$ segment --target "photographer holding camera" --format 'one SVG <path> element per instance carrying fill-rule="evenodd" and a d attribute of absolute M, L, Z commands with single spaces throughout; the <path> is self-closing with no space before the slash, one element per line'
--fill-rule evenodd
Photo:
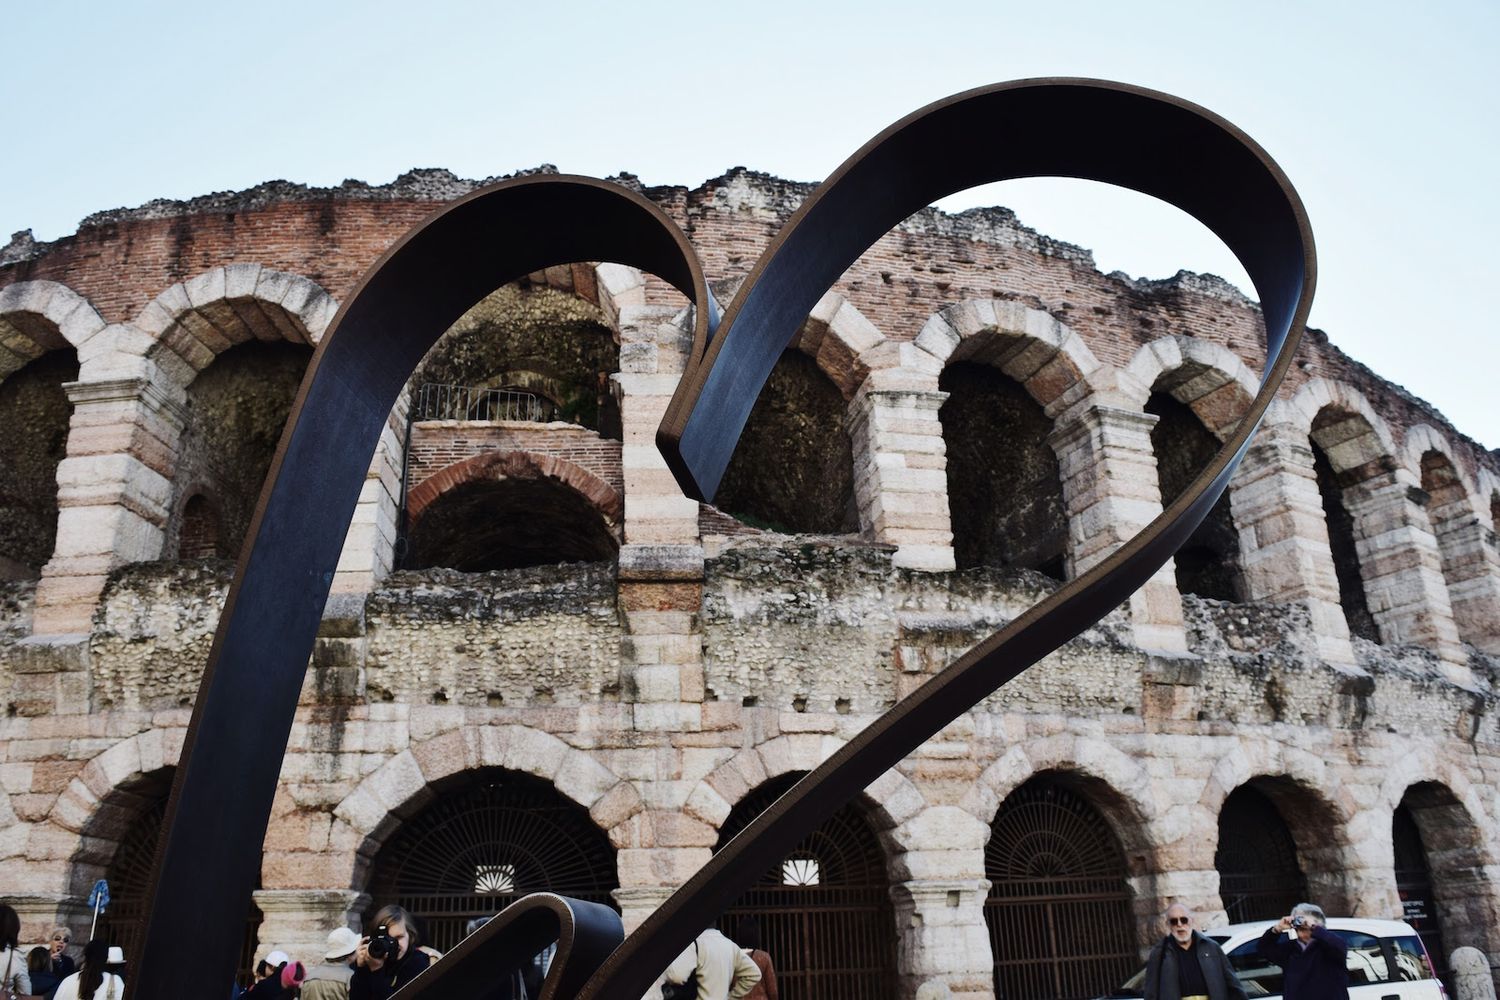
<path fill-rule="evenodd" d="M 372 923 L 373 933 L 362 939 L 355 952 L 355 967 L 349 983 L 349 1000 L 384 1000 L 427 968 L 430 962 L 429 956 L 418 949 L 419 941 L 409 914 L 398 905 L 390 904 L 378 911 Z"/>
<path fill-rule="evenodd" d="M 1299 903 L 1292 909 L 1292 913 L 1268 929 L 1258 941 L 1257 952 L 1261 957 L 1281 967 L 1284 972 L 1284 1000 L 1349 1000 L 1347 958 L 1348 945 L 1342 937 L 1326 929 L 1326 919 L 1320 907 L 1309 903 Z M 1283 937 L 1286 931 L 1294 931 L 1294 937 Z"/>

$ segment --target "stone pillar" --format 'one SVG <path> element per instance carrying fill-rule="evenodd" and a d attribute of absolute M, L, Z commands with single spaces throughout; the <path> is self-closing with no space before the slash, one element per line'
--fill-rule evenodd
<path fill-rule="evenodd" d="M 109 572 L 121 564 L 160 558 L 171 499 L 170 473 L 177 441 L 186 420 L 181 390 L 165 389 L 160 382 L 135 377 L 103 381 L 71 383 L 65 386 L 73 408 L 66 454 L 58 469 L 58 524 L 56 548 L 39 581 L 32 632 L 39 637 L 89 633 L 94 610 Z"/>
<path fill-rule="evenodd" d="M 638 886 L 627 888 L 618 888 L 612 891 L 611 895 L 619 906 L 626 935 L 630 934 L 639 926 L 676 891 L 676 887 L 660 886 Z"/>
<path fill-rule="evenodd" d="M 897 545 L 893 566 L 934 571 L 952 571 L 955 567 L 947 489 L 945 446 L 938 412 L 949 394 L 934 390 L 878 388 L 879 375 L 869 377 L 850 404 L 850 431 L 856 464 L 855 487 L 862 529 L 880 541 Z"/>
<path fill-rule="evenodd" d="M 372 899 L 366 894 L 345 889 L 262 889 L 254 891 L 253 898 L 263 917 L 258 933 L 257 960 L 273 949 L 279 949 L 307 965 L 320 964 L 327 949 L 327 934 L 338 927 L 347 927 L 362 933 L 362 918 Z"/>
<path fill-rule="evenodd" d="M 397 537 L 406 417 L 409 400 L 404 392 L 382 430 L 341 550 L 331 591 L 332 595 L 349 594 L 366 595 L 392 570 Z"/>
<path fill-rule="evenodd" d="M 1468 504 L 1468 498 L 1460 494 L 1454 501 L 1429 510 L 1441 557 L 1443 574 L 1446 583 L 1456 627 L 1461 638 L 1488 653 L 1500 653 L 1500 555 L 1488 540 L 1488 531 Z"/>
<path fill-rule="evenodd" d="M 1149 434 L 1157 419 L 1154 415 L 1085 401 L 1061 416 L 1048 440 L 1058 455 L 1064 497 L 1069 519 L 1071 577 L 1076 577 L 1102 561 L 1162 512 L 1156 464 Z M 1170 561 L 1129 599 L 1130 622 L 1136 643 L 1144 649 L 1178 654 L 1187 650 L 1181 599 L 1176 586 L 1174 565 Z"/>
<path fill-rule="evenodd" d="M 25 957 L 25 947 L 28 942 L 45 943 L 48 934 L 55 925 L 67 926 L 73 933 L 74 944 L 68 950 L 76 961 L 81 955 L 81 947 L 87 940 L 93 912 L 80 899 L 71 895 L 59 893 L 29 892 L 0 896 L 0 901 L 15 909 L 20 919 L 20 942 L 23 947 L 20 956 Z"/>
<path fill-rule="evenodd" d="M 1310 441 L 1288 423 L 1264 425 L 1250 446 L 1229 488 L 1232 515 L 1239 536 L 1245 579 L 1252 600 L 1303 603 L 1309 610 L 1321 657 L 1326 662 L 1352 669 L 1356 662 L 1340 600 L 1322 501 L 1318 489 Z"/>
<path fill-rule="evenodd" d="M 913 997 L 930 984 L 943 984 L 953 997 L 971 1000 L 994 1000 L 992 951 L 983 908 L 991 882 L 982 878 L 914 879 L 892 885 L 890 891 L 896 913 L 898 936 L 898 974 L 902 984 L 899 996 Z"/>
<path fill-rule="evenodd" d="M 1384 642 L 1392 644 L 1417 643 L 1439 654 L 1445 673 L 1455 684 L 1473 686 L 1467 654 L 1459 641 L 1436 542 L 1424 506 L 1427 498 L 1406 470 L 1399 468 L 1374 476 L 1344 491 L 1345 502 L 1355 522 L 1356 545 L 1367 602 Z"/>

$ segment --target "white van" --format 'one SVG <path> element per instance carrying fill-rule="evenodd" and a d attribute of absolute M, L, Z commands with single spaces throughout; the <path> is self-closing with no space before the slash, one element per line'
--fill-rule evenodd
<path fill-rule="evenodd" d="M 1434 973 L 1434 967 L 1416 931 L 1403 921 L 1335 917 L 1328 920 L 1328 929 L 1348 942 L 1349 993 L 1351 1000 L 1446 1000 L 1446 993 Z M 1249 998 L 1282 997 L 1283 970 L 1257 955 L 1257 941 L 1275 921 L 1262 921 L 1208 929 L 1202 933 L 1224 949 Z M 1143 969 L 1108 996 L 1112 998 L 1139 998 L 1146 974 Z"/>

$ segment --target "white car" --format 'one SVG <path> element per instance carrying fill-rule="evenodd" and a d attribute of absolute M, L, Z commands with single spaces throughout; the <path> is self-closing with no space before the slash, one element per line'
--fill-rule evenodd
<path fill-rule="evenodd" d="M 1356 918 L 1328 918 L 1328 929 L 1348 942 L 1349 997 L 1353 1000 L 1447 1000 L 1446 993 L 1434 973 L 1432 962 L 1416 931 L 1406 922 Z M 1262 959 L 1257 952 L 1257 941 L 1275 921 L 1262 921 L 1209 929 L 1202 933 L 1224 949 L 1249 998 L 1282 997 L 1283 969 Z M 1113 998 L 1140 997 L 1146 973 L 1142 970 L 1109 995 Z"/>

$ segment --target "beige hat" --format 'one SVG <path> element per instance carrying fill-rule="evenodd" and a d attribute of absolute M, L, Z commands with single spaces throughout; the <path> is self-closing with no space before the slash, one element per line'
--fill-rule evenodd
<path fill-rule="evenodd" d="M 106 964 L 113 965 L 124 964 L 126 960 L 122 947 L 116 946 L 110 946 L 107 957 Z"/>
<path fill-rule="evenodd" d="M 355 952 L 361 940 L 358 934 L 346 927 L 340 927 L 329 933 L 327 940 L 329 949 L 324 956 L 326 960 L 334 960 L 348 956 Z"/>

